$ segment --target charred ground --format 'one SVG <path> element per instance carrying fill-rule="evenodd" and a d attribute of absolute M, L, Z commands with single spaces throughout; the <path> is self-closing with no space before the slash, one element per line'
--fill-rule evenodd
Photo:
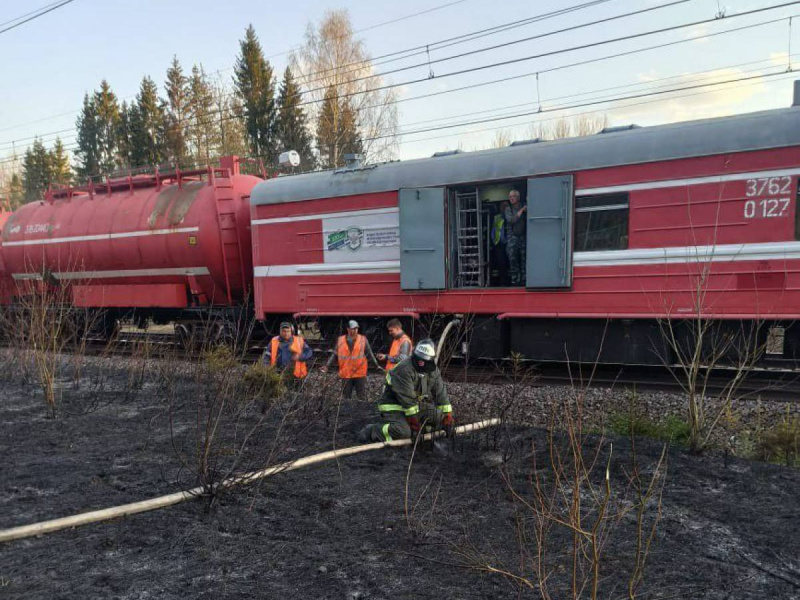
<path fill-rule="evenodd" d="M 243 492 L 226 496 L 210 509 L 201 501 L 0 546 L 0 592 L 7 598 L 426 598 L 486 598 L 539 597 L 537 591 L 475 568 L 483 562 L 519 575 L 531 575 L 518 554 L 518 511 L 507 482 L 524 496 L 534 471 L 542 469 L 542 454 L 548 440 L 544 428 L 514 426 L 458 439 L 451 457 L 427 447 L 418 448 L 407 486 L 411 518 L 404 513 L 410 449 L 380 450 L 277 476 Z M 146 380 L 139 393 L 122 398 L 127 371 L 109 364 L 88 365 L 121 380 L 100 395 L 84 386 L 64 386 L 60 419 L 47 419 L 41 398 L 30 383 L 3 382 L 0 424 L 4 476 L 0 482 L 0 527 L 4 528 L 148 498 L 193 485 L 192 477 L 175 457 L 175 447 L 190 444 L 197 417 L 191 399 L 197 394 L 196 383 L 184 382 L 179 403 L 167 406 L 162 388 Z M 800 598 L 800 575 L 796 557 L 800 555 L 800 471 L 775 465 L 731 459 L 726 466 L 719 455 L 691 456 L 676 447 L 669 449 L 661 518 L 639 596 L 650 598 Z M 295 432 L 281 448 L 280 458 L 291 458 L 355 443 L 356 431 L 372 417 L 372 407 L 357 402 L 337 404 L 333 390 L 316 381 L 312 400 L 286 424 Z M 608 542 L 602 570 L 602 598 L 627 598 L 627 572 L 631 558 L 633 522 L 624 518 Z M 462 422 L 498 409 L 490 387 L 475 392 L 454 385 Z M 632 455 L 630 440 L 614 438 L 610 474 L 613 489 L 625 489 Z M 663 444 L 640 440 L 635 447 L 642 471 L 654 468 Z M 541 404 L 527 402 L 528 422 L 546 421 Z M 254 439 L 254 453 L 271 439 L 275 429 L 267 427 Z M 555 543 L 568 547 L 569 535 L 556 533 Z M 609 459 L 607 443 L 598 457 L 602 465 Z"/>

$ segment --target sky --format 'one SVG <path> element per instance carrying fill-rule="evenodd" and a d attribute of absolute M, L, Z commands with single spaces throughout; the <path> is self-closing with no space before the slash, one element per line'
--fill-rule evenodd
<path fill-rule="evenodd" d="M 42 136 L 48 148 L 59 134 L 68 148 L 74 141 L 74 124 L 84 96 L 106 78 L 120 99 L 133 99 L 144 74 L 162 85 L 171 59 L 176 55 L 188 72 L 193 64 L 202 64 L 206 72 L 230 81 L 240 39 L 251 23 L 278 75 L 286 66 L 289 52 L 302 42 L 308 23 L 317 22 L 326 11 L 347 8 L 355 31 L 373 57 L 432 44 L 429 66 L 426 54 L 376 66 L 378 72 L 414 65 L 419 66 L 384 76 L 384 82 L 397 84 L 400 136 L 396 157 L 406 159 L 428 156 L 439 150 L 486 148 L 497 142 L 535 137 L 538 126 L 564 117 L 573 121 L 583 114 L 618 126 L 633 123 L 644 126 L 790 106 L 794 79 L 788 55 L 800 66 L 800 19 L 794 19 L 790 28 L 788 16 L 800 17 L 800 3 L 748 16 L 735 17 L 744 12 L 788 2 L 783 0 L 608 0 L 597 5 L 441 49 L 435 47 L 441 40 L 582 4 L 588 0 L 406 0 L 402 2 L 379 0 L 302 0 L 293 2 L 181 0 L 74 0 L 69 5 L 0 35 L 0 82 L 0 159 L 23 152 L 34 136 Z M 52 0 L 0 1 L 0 24 L 46 4 Z M 708 23 L 611 43 L 597 42 L 710 19 Z M 671 46 L 576 66 L 570 64 L 672 42 Z M 574 26 L 651 7 L 651 12 L 581 28 Z M 437 59 L 505 43 L 503 47 L 441 62 Z M 692 88 L 653 96 L 642 95 L 676 88 Z M 486 119 L 497 120 L 457 127 L 443 127 Z M 485 69 L 458 75 L 447 74 L 481 66 Z M 717 32 L 758 24 L 763 24 L 727 34 Z M 713 87 L 692 86 L 741 80 Z M 414 97 L 438 92 L 447 92 L 418 100 Z M 573 47 L 597 43 L 589 48 L 568 50 Z M 518 61 L 504 66 L 491 66 L 503 61 Z M 510 76 L 512 81 L 487 83 Z M 541 36 L 564 28 L 570 31 Z M 456 89 L 481 84 L 469 90 Z"/>

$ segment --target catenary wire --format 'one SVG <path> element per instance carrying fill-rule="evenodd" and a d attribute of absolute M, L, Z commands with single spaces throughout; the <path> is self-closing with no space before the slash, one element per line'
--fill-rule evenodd
<path fill-rule="evenodd" d="M 502 24 L 489 28 L 468 33 L 420 46 L 416 46 L 409 49 L 394 52 L 386 54 L 373 58 L 372 61 L 382 58 L 423 48 L 449 42 L 448 46 L 463 42 L 454 42 L 462 38 L 470 38 L 463 41 L 470 41 L 495 33 L 503 32 L 510 29 L 542 20 L 563 14 L 580 10 L 589 7 L 609 2 L 615 0 L 592 0 L 592 1 L 555 11 L 550 12 L 520 20 Z M 34 124 L 63 116 L 79 113 L 81 109 L 76 109 L 48 117 L 0 129 L 0 132 Z M 51 132 L 26 138 L 22 138 L 16 139 L 10 142 L 0 142 L 0 145 L 9 145 L 20 142 L 64 132 L 63 130 L 58 132 Z M 230 71 L 233 67 L 226 67 L 212 72 L 207 75 L 219 74 L 225 71 Z M 363 60 L 332 69 L 330 70 L 335 70 L 356 64 L 363 64 Z M 133 94 L 120 99 L 125 100 L 134 98 L 137 94 Z M 315 73 L 311 73 L 306 76 L 312 76 L 329 70 L 323 70 Z M 233 93 L 227 93 L 224 97 L 230 97 Z M 418 15 L 414 14 L 403 18 L 408 18 Z M 403 57 L 395 60 L 400 60 L 408 57 Z M 355 32 L 356 33 L 364 30 L 362 29 Z M 442 46 L 437 49 L 440 49 L 447 46 Z M 74 131 L 74 129 L 66 130 L 67 131 Z"/>
<path fill-rule="evenodd" d="M 62 7 L 75 1 L 76 0 L 62 0 L 61 2 L 54 5 L 50 5 L 39 12 L 33 11 L 36 13 L 20 21 L 6 27 L 0 30 L 0 34 L 5 33 L 32 21 L 45 15 Z"/>

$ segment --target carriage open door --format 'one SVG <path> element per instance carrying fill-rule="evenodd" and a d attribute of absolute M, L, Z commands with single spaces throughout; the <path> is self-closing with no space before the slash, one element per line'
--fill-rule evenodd
<path fill-rule="evenodd" d="M 446 288 L 445 197 L 446 189 L 441 188 L 416 188 L 400 189 L 398 199 L 399 215 L 401 289 L 406 290 L 440 290 Z"/>
<path fill-rule="evenodd" d="M 530 289 L 555 288 L 570 288 L 572 283 L 573 218 L 574 210 L 574 188 L 572 175 L 563 175 L 527 179 L 527 240 L 526 263 L 526 287 Z"/>

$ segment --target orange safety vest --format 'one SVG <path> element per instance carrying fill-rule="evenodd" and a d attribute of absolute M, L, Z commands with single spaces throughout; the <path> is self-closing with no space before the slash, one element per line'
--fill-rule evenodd
<path fill-rule="evenodd" d="M 298 379 L 302 379 L 306 377 L 308 373 L 307 364 L 303 361 L 297 360 L 299 361 L 295 361 L 293 373 L 294 377 Z M 275 366 L 277 360 L 279 344 L 281 339 L 280 336 L 274 336 L 271 341 L 271 353 L 270 360 L 272 366 Z M 304 346 L 304 339 L 298 335 L 294 335 L 290 351 L 299 355 L 302 354 Z"/>
<path fill-rule="evenodd" d="M 400 338 L 393 340 L 389 352 L 389 357 L 395 357 L 399 355 L 401 347 L 407 341 L 411 348 L 413 345 L 410 338 L 404 333 Z M 389 371 L 395 368 L 399 363 L 394 363 L 387 360 L 386 370 Z"/>
<path fill-rule="evenodd" d="M 366 377 L 368 368 L 367 359 L 365 354 L 366 346 L 366 337 L 359 334 L 356 338 L 352 350 L 348 347 L 346 335 L 339 336 L 337 344 L 337 353 L 339 368 L 339 376 L 343 379 L 350 379 Z"/>

